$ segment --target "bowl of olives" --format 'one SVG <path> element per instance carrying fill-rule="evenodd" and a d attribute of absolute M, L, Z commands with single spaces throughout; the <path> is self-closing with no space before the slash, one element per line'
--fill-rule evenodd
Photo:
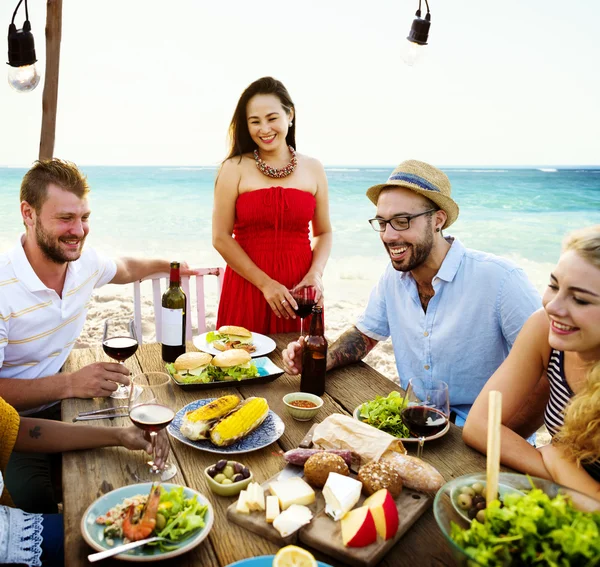
<path fill-rule="evenodd" d="M 451 493 L 451 500 L 456 510 L 463 518 L 469 522 L 475 519 L 483 524 L 485 519 L 486 497 L 486 481 L 482 479 L 473 479 L 474 481 L 459 486 L 455 486 Z M 511 493 L 524 494 L 523 492 L 514 487 L 499 483 L 498 486 L 498 496 L 502 506 L 504 494 Z"/>
<path fill-rule="evenodd" d="M 222 459 L 205 469 L 204 473 L 210 488 L 216 494 L 229 497 L 238 495 L 240 491 L 246 488 L 253 479 L 253 476 L 249 469 L 239 462 Z"/>

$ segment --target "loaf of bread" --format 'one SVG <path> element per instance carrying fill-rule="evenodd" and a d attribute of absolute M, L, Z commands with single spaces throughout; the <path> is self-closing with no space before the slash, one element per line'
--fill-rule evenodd
<path fill-rule="evenodd" d="M 374 461 L 363 466 L 359 469 L 358 478 L 363 484 L 363 492 L 368 495 L 373 494 L 381 489 L 387 489 L 391 494 L 393 498 L 399 497 L 403 484 L 400 475 L 394 466 L 387 462 L 381 461 Z"/>
<path fill-rule="evenodd" d="M 347 464 L 341 456 L 335 454 L 324 452 L 320 452 L 309 457 L 304 466 L 304 476 L 306 481 L 311 485 L 315 487 L 322 488 L 326 482 L 330 472 L 335 472 L 345 476 L 349 476 L 349 470 Z"/>
<path fill-rule="evenodd" d="M 442 475 L 432 466 L 418 458 L 402 454 L 392 451 L 388 451 L 382 455 L 381 460 L 390 464 L 397 470 L 401 477 L 405 487 L 426 493 L 434 494 L 442 487 L 445 481 Z"/>

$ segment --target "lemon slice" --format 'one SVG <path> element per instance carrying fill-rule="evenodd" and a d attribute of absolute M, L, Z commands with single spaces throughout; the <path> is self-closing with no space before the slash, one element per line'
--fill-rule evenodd
<path fill-rule="evenodd" d="M 313 555 L 305 549 L 293 545 L 289 545 L 279 550 L 273 561 L 273 567 L 317 567 L 317 563 Z"/>

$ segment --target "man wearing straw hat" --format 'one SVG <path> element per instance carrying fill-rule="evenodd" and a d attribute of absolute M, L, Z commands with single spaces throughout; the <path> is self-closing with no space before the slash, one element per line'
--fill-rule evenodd
<path fill-rule="evenodd" d="M 442 171 L 424 162 L 409 160 L 400 164 L 385 182 L 368 189 L 367 196 L 377 207 L 376 216 L 368 222 L 378 232 L 391 261 L 372 292 L 366 309 L 354 326 L 349 329 L 329 348 L 327 365 L 328 369 L 360 361 L 380 342 L 391 336 L 399 378 L 404 388 L 412 377 L 448 382 L 452 412 L 457 424 L 462 425 L 471 406 L 486 382 L 506 357 L 526 319 L 541 306 L 540 297 L 521 269 L 508 260 L 464 247 L 458 239 L 444 236 L 441 232 L 458 219 L 459 207 L 452 198 L 450 181 Z M 301 372 L 301 340 L 289 344 L 283 355 L 286 371 L 292 375 Z"/>

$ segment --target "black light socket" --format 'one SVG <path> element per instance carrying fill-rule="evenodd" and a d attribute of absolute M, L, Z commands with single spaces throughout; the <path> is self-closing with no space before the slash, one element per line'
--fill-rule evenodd
<path fill-rule="evenodd" d="M 18 30 L 13 22 L 9 25 L 8 38 L 8 65 L 15 67 L 19 67 L 31 65 L 37 61 L 35 51 L 33 34 L 31 32 L 31 24 L 27 19 L 23 25 L 22 29 Z"/>
<path fill-rule="evenodd" d="M 413 21 L 409 35 L 407 39 L 411 42 L 422 45 L 427 45 L 429 30 L 431 24 L 430 19 L 430 14 L 428 13 L 426 14 L 425 19 L 421 18 L 419 13 L 417 13 L 417 17 Z"/>

